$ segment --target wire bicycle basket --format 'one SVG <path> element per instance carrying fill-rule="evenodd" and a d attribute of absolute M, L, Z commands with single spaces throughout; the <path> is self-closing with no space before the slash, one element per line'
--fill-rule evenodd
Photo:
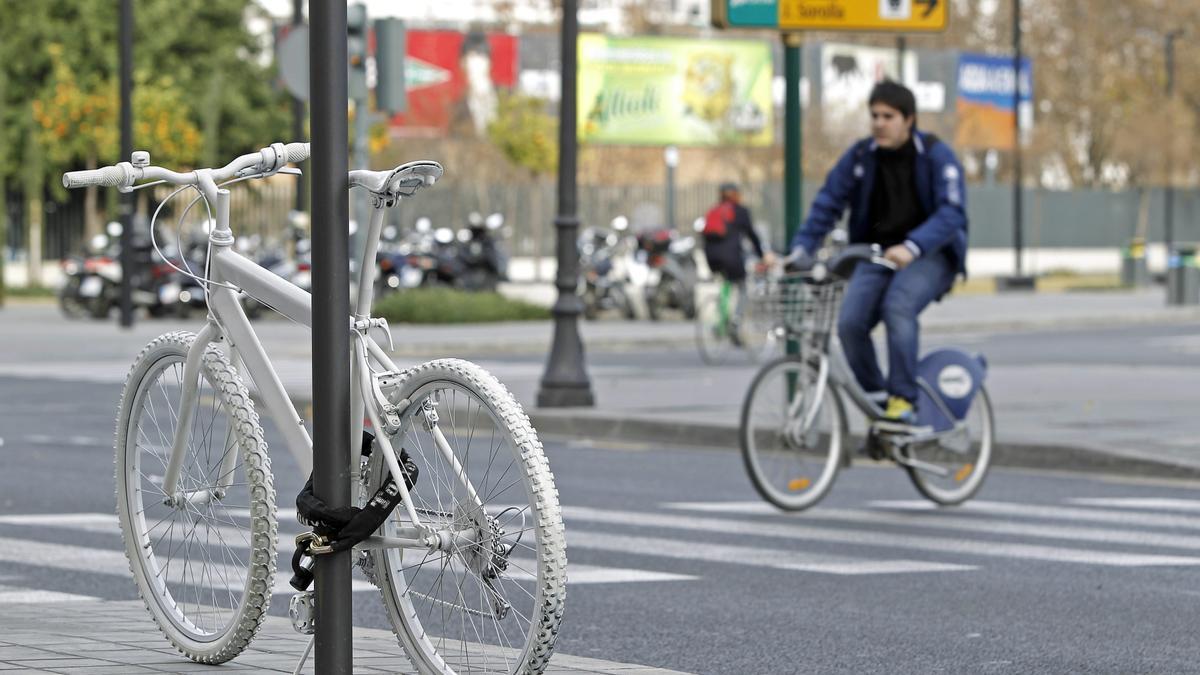
<path fill-rule="evenodd" d="M 810 272 L 786 274 L 761 280 L 761 292 L 753 294 L 751 298 L 755 313 L 775 327 L 781 329 L 789 340 L 801 340 L 806 348 L 824 350 L 835 324 L 846 282 L 840 279 L 817 280 Z"/>

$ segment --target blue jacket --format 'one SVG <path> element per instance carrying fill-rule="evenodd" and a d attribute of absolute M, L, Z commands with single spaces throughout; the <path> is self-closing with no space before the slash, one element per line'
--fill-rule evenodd
<path fill-rule="evenodd" d="M 959 273 L 966 274 L 967 223 L 963 172 L 953 152 L 947 144 L 924 132 L 914 131 L 914 143 L 917 152 L 915 177 L 916 189 L 927 219 L 908 234 L 908 241 L 916 245 L 922 255 L 929 255 L 947 246 Z M 810 254 L 815 253 L 828 233 L 840 219 L 846 208 L 850 209 L 848 234 L 851 243 L 870 242 L 869 207 L 876 167 L 875 142 L 871 137 L 856 142 L 840 159 L 828 176 L 811 207 L 809 215 L 791 243 L 792 250 L 801 246 Z"/>

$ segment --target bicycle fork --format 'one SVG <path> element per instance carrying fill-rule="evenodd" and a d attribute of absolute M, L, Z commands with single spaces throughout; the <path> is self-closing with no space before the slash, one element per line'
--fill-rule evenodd
<path fill-rule="evenodd" d="M 810 392 L 798 391 L 800 384 L 789 378 L 788 387 L 790 391 L 787 392 L 789 403 L 786 417 L 788 421 L 786 431 L 789 438 L 799 446 L 804 446 L 804 437 L 811 431 L 821 404 L 828 390 L 829 370 L 829 360 L 821 356 L 816 381 Z"/>

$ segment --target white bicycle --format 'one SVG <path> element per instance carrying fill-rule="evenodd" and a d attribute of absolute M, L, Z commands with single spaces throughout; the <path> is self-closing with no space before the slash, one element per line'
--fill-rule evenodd
<path fill-rule="evenodd" d="M 375 534 L 354 547 L 357 563 L 380 590 L 392 626 L 409 659 L 420 673 L 540 673 L 549 664 L 564 607 L 566 565 L 564 531 L 553 478 L 536 434 L 522 408 L 502 384 L 477 365 L 454 359 L 434 360 L 406 370 L 399 369 L 370 334 L 378 328 L 391 339 L 386 320 L 371 317 L 372 272 L 385 210 L 443 175 L 439 164 L 420 160 L 384 172 L 350 171 L 349 186 L 366 189 L 374 207 L 358 268 L 362 270 L 354 316 L 346 318 L 352 336 L 351 467 L 351 502 L 363 507 L 393 477 L 401 502 Z M 127 191 L 165 182 L 198 194 L 192 202 L 216 210 L 206 270 L 196 276 L 207 288 L 209 319 L 197 334 L 177 332 L 158 337 L 141 351 L 127 377 L 116 423 L 116 505 L 127 556 L 142 599 L 167 639 L 193 661 L 214 664 L 231 660 L 246 648 L 263 621 L 275 587 L 277 521 L 271 464 L 247 378 L 290 450 L 308 464 L 313 444 L 238 300 L 241 291 L 299 324 L 312 326 L 311 296 L 234 251 L 228 184 L 282 172 L 299 173 L 285 165 L 308 159 L 308 144 L 275 144 L 218 168 L 179 173 L 149 165 L 149 154 L 135 151 L 131 162 L 63 175 L 64 187 L 111 186 Z M 362 448 L 364 414 L 377 434 L 371 448 Z"/>

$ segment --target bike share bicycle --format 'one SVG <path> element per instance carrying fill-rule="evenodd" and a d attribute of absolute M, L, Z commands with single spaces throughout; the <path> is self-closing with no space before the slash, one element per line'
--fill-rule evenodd
<path fill-rule="evenodd" d="M 852 245 L 811 268 L 774 277 L 770 294 L 777 326 L 786 334 L 792 352 L 765 365 L 754 378 L 743 404 L 739 434 L 744 463 L 754 486 L 763 498 L 782 510 L 797 511 L 816 505 L 830 489 L 839 470 L 851 463 L 845 447 L 850 440 L 845 401 L 849 400 L 868 420 L 865 448 L 871 459 L 892 461 L 903 468 L 920 494 L 940 505 L 956 505 L 972 497 L 982 485 L 992 458 L 995 424 L 985 384 L 987 365 L 984 357 L 955 348 L 938 349 L 923 356 L 916 369 L 919 392 L 914 425 L 900 425 L 885 418 L 882 408 L 866 394 L 850 370 L 836 333 L 836 319 L 848 278 L 857 264 L 874 264 L 896 269 L 876 245 Z"/>
<path fill-rule="evenodd" d="M 366 190 L 374 206 L 359 263 L 361 274 L 355 311 L 345 324 L 351 332 L 351 466 L 347 467 L 352 508 L 330 510 L 303 493 L 298 501 L 303 524 L 314 528 L 297 538 L 294 586 L 306 587 L 306 557 L 353 547 L 356 564 L 381 593 L 388 618 L 409 660 L 420 673 L 542 673 L 553 650 L 565 602 L 565 542 L 556 489 L 537 435 L 519 404 L 499 381 L 474 363 L 444 358 L 406 369 L 397 367 L 371 334 L 392 338 L 386 320 L 370 317 L 374 261 L 386 209 L 435 182 L 444 172 L 436 162 L 418 161 L 387 171 L 350 171 L 348 185 Z M 110 186 L 129 191 L 163 183 L 180 186 L 164 203 L 192 189 L 199 193 L 180 216 L 202 202 L 213 222 L 204 270 L 178 269 L 205 286 L 209 317 L 199 333 L 171 332 L 148 343 L 131 366 L 119 407 L 116 436 L 117 510 L 127 556 L 141 597 L 166 639 L 191 660 L 211 664 L 226 662 L 243 652 L 260 627 L 275 589 L 277 521 L 271 463 L 257 409 L 266 408 L 292 454 L 311 458 L 312 441 L 238 300 L 239 291 L 301 325 L 312 325 L 311 296 L 236 252 L 230 224 L 230 183 L 296 171 L 285 166 L 309 158 L 308 144 L 275 144 L 218 168 L 179 173 L 150 165 L 148 152 L 135 152 L 130 163 L 63 175 L 64 187 Z M 293 624 L 311 634 L 313 595 L 301 593 L 293 598 Z M 258 391 L 252 401 L 246 380 Z M 362 431 L 366 417 L 374 433 Z"/>

